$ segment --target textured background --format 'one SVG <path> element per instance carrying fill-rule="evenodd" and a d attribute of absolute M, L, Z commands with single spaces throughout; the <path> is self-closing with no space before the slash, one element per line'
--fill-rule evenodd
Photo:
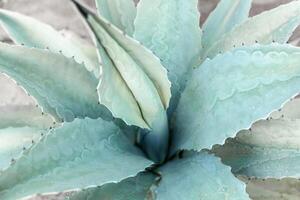
<path fill-rule="evenodd" d="M 58 30 L 70 31 L 76 33 L 89 42 L 89 39 L 80 17 L 73 8 L 68 0 L 0 0 L 0 7 L 32 16 L 53 26 Z M 258 200 L 265 200 L 269 199 L 276 200 L 283 200 L 300 199 L 300 180 L 293 180 L 285 179 L 280 181 L 276 180 L 257 180 L 245 181 L 249 183 L 247 189 L 251 194 L 251 197 Z M 0 115 L 6 114 L 1 112 L 1 108 L 8 105 L 12 106 L 19 105 L 33 105 L 35 104 L 34 100 L 30 97 L 10 79 L 4 75 L 0 74 Z M 282 4 L 293 0 L 253 0 L 253 7 L 250 15 L 252 16 Z M 199 7 L 201 11 L 201 25 L 211 10 L 215 7 L 219 0 L 200 0 Z M 32 198 L 32 200 L 39 200 L 43 199 L 52 200 L 63 199 L 64 194 L 59 194 L 45 197 L 39 196 Z M 297 30 L 291 40 L 293 44 L 298 45 L 300 37 L 300 30 Z M 0 41 L 10 42 L 10 40 L 0 27 Z M 95 6 L 93 0 L 85 0 L 89 5 L 93 7 Z M 261 194 L 267 194 L 271 198 L 261 197 Z"/>

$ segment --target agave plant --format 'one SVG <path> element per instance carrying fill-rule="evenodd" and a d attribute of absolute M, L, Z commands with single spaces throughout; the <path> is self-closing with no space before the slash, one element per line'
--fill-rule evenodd
<path fill-rule="evenodd" d="M 7 109 L 1 118 L 0 145 L 0 199 L 6 200 L 23 198 L 36 194 L 43 194 L 67 191 L 77 191 L 67 199 L 156 199 L 160 200 L 237 199 L 249 199 L 244 184 L 235 175 L 263 178 L 299 178 L 299 123 L 300 115 L 297 98 L 281 111 L 283 105 L 300 92 L 300 48 L 285 44 L 300 22 L 300 1 L 295 1 L 250 18 L 248 16 L 252 0 L 222 0 L 200 29 L 199 24 L 198 0 L 140 0 L 136 8 L 132 0 L 96 0 L 98 15 L 77 1 L 73 4 L 81 13 L 92 34 L 96 47 L 84 45 L 78 38 L 67 39 L 51 27 L 32 18 L 7 10 L 0 10 L 0 22 L 14 41 L 15 45 L 0 43 L 0 70 L 12 78 L 37 100 L 38 106 L 19 111 Z M 42 115 L 37 111 L 42 108 Z"/>

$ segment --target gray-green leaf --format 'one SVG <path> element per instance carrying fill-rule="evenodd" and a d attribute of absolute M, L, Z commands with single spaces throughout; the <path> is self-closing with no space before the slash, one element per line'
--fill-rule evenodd
<path fill-rule="evenodd" d="M 124 31 L 129 35 L 132 36 L 134 31 L 134 20 L 136 16 L 136 8 L 134 4 L 133 0 L 96 0 L 96 2 L 98 13 L 104 17 L 120 29 Z"/>
<path fill-rule="evenodd" d="M 251 45 L 257 42 L 261 44 L 268 44 L 274 41 L 280 43 L 286 43 L 300 22 L 300 1 L 293 1 L 293 2 L 283 5 L 271 10 L 250 18 L 227 34 L 224 35 L 220 40 L 215 43 L 215 45 L 211 46 L 209 50 L 204 53 L 204 58 L 208 57 L 212 58 L 213 57 L 220 52 L 222 53 L 237 47 L 245 45 Z"/>
<path fill-rule="evenodd" d="M 202 42 L 204 50 L 209 48 L 224 35 L 229 32 L 235 27 L 245 21 L 248 17 L 251 6 L 252 0 L 221 0 L 213 12 L 209 16 L 205 22 L 203 26 L 203 33 Z"/>
<path fill-rule="evenodd" d="M 141 171 L 153 163 L 146 159 L 141 151 L 132 145 L 122 133 L 120 129 L 111 122 L 106 122 L 100 119 L 96 120 L 88 119 L 81 120 L 77 119 L 70 123 L 65 123 L 62 128 L 55 129 L 48 134 L 36 144 L 29 149 L 12 165 L 0 174 L 0 199 L 12 200 L 38 193 L 49 193 L 81 188 L 87 188 L 101 185 L 112 182 L 118 182 L 128 177 L 134 176 Z"/>
<path fill-rule="evenodd" d="M 44 129 L 44 128 L 48 128 L 52 125 L 53 121 L 52 117 L 50 115 L 46 114 L 42 114 L 42 110 L 38 107 L 33 105 L 8 105 L 4 106 L 0 106 L 0 129 L 4 128 L 15 127 L 21 127 L 26 126 L 39 128 Z"/>
<path fill-rule="evenodd" d="M 231 166 L 234 173 L 249 176 L 253 176 L 261 178 L 283 178 L 285 177 L 300 178 L 300 137 L 299 133 L 300 129 L 300 120 L 277 119 L 277 120 L 260 121 L 252 126 L 251 131 L 241 131 L 235 139 L 228 140 L 224 146 L 216 146 L 213 151 L 222 158 L 222 161 L 226 164 Z"/>
<path fill-rule="evenodd" d="M 295 97 L 297 98 L 293 99 L 285 104 L 283 108 L 277 111 L 273 112 L 270 116 L 270 118 L 277 119 L 281 118 L 290 119 L 300 119 L 300 99 L 299 97 Z"/>
<path fill-rule="evenodd" d="M 194 153 L 193 154 L 178 160 L 172 161 L 161 167 L 159 170 L 162 176 L 161 181 L 156 190 L 157 200 L 164 200 L 168 199 L 177 200 L 197 200 L 201 199 L 218 200 L 224 199 L 229 200 L 238 200 L 249 199 L 247 194 L 245 185 L 233 176 L 228 167 L 222 164 L 220 160 L 213 155 L 204 152 Z"/>
<path fill-rule="evenodd" d="M 32 141 L 36 141 L 41 137 L 41 133 L 44 133 L 45 131 L 38 128 L 37 128 L 25 126 L 23 127 L 10 127 L 2 129 L 0 129 L 0 171 L 7 168 L 11 164 L 16 161 L 14 160 L 19 157 L 22 151 L 26 148 L 30 147 L 32 143 Z"/>
<path fill-rule="evenodd" d="M 194 70 L 186 89 L 182 95 L 175 117 L 173 151 L 180 149 L 193 149 L 200 150 L 204 148 L 210 148 L 215 144 L 223 144 L 226 138 L 235 136 L 240 130 L 250 128 L 253 123 L 258 120 L 267 117 L 271 112 L 280 108 L 284 103 L 297 94 L 300 90 L 300 48 L 294 47 L 287 45 L 274 44 L 265 46 L 259 45 L 235 50 L 218 56 L 211 60 L 208 60 L 198 68 Z"/>
<path fill-rule="evenodd" d="M 98 40 L 99 49 L 103 62 L 103 77 L 100 82 L 98 88 L 100 102 L 110 109 L 115 117 L 123 119 L 127 124 L 139 126 L 145 128 L 153 127 L 154 123 L 158 120 L 165 120 L 165 111 L 168 107 L 171 94 L 170 89 L 171 85 L 167 77 L 167 72 L 161 64 L 159 60 L 150 51 L 128 36 L 121 33 L 119 29 L 112 25 L 102 17 L 98 17 L 92 14 L 88 14 L 88 20 Z"/>
<path fill-rule="evenodd" d="M 37 141 L 41 136 L 41 134 L 45 133 L 48 128 L 52 127 L 57 125 L 53 124 L 53 120 L 50 116 L 46 114 L 42 115 L 42 111 L 37 107 L 33 105 L 7 105 L 0 107 L 0 171 L 3 169 L 8 167 L 15 159 L 19 157 L 24 148 L 28 148 L 32 143 L 32 141 Z"/>
<path fill-rule="evenodd" d="M 97 77 L 99 76 L 99 67 L 98 60 L 90 54 L 80 47 L 73 42 L 63 37 L 60 33 L 50 26 L 35 19 L 18 13 L 6 10 L 0 9 L 0 21 L 3 27 L 17 44 L 23 44 L 29 47 L 32 47 L 44 49 L 48 48 L 52 51 L 56 53 L 62 52 L 65 56 L 70 57 L 74 56 L 75 60 L 80 63 L 83 62 L 86 64 L 81 67 L 86 67 L 87 70 L 94 72 Z"/>
<path fill-rule="evenodd" d="M 134 37 L 150 49 L 161 59 L 164 66 L 168 71 L 169 78 L 172 83 L 172 99 L 170 107 L 170 112 L 172 112 L 177 105 L 180 91 L 184 86 L 188 71 L 198 61 L 201 49 L 201 31 L 199 25 L 199 21 L 200 15 L 197 8 L 198 0 L 141 0 L 137 7 L 137 16 L 135 22 L 135 30 Z"/>
<path fill-rule="evenodd" d="M 109 111 L 102 106 L 98 104 L 98 97 L 96 89 L 97 88 L 98 80 L 81 65 L 77 63 L 74 59 L 68 58 L 60 54 L 56 54 L 45 50 L 11 45 L 0 43 L 0 70 L 17 81 L 21 85 L 26 89 L 28 93 L 35 97 L 44 110 L 54 116 L 59 121 L 71 121 L 77 117 L 85 117 L 87 116 L 92 118 L 103 117 L 107 119 L 111 118 Z"/>
<path fill-rule="evenodd" d="M 135 177 L 129 178 L 122 181 L 118 183 L 109 183 L 99 187 L 81 191 L 66 199 L 71 200 L 97 200 L 95 199 L 104 200 L 141 200 L 152 199 L 150 188 L 155 181 L 155 176 L 150 173 L 140 173 Z"/>

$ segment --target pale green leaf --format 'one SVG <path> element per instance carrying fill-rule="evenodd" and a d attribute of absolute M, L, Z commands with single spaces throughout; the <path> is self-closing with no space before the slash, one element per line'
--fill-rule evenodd
<path fill-rule="evenodd" d="M 23 44 L 29 47 L 32 47 L 44 49 L 48 48 L 52 51 L 56 53 L 62 52 L 65 56 L 70 57 L 74 57 L 76 61 L 80 63 L 83 62 L 85 63 L 84 67 L 88 70 L 94 72 L 97 77 L 99 74 L 99 65 L 97 59 L 96 59 L 83 49 L 78 46 L 73 42 L 65 38 L 57 31 L 50 26 L 30 17 L 14 12 L 2 9 L 0 9 L 0 22 L 3 27 L 8 33 L 15 43 L 19 44 Z"/>
<path fill-rule="evenodd" d="M 133 0 L 96 0 L 96 2 L 98 13 L 104 17 L 120 29 L 124 31 L 129 35 L 132 36 L 134 31 L 134 20 L 136 16 L 136 8 L 134 4 Z"/>
<path fill-rule="evenodd" d="M 285 104 L 283 108 L 277 111 L 273 112 L 270 116 L 270 118 L 279 119 L 279 118 L 292 119 L 300 119 L 300 99 L 299 97 L 295 97 L 297 98 L 293 99 Z"/>
<path fill-rule="evenodd" d="M 33 105 L 7 105 L 5 106 L 0 106 L 0 129 L 12 127 L 21 127 L 26 126 L 39 128 L 44 129 L 44 128 L 48 128 L 53 125 L 53 120 L 51 116 L 47 114 L 46 113 L 42 114 L 42 110 L 38 107 Z"/>
<path fill-rule="evenodd" d="M 300 120 L 277 119 L 277 120 L 260 121 L 252 126 L 251 131 L 243 131 L 234 139 L 228 140 L 224 146 L 218 146 L 213 150 L 217 155 L 221 157 L 224 163 L 231 166 L 234 173 L 249 176 L 253 176 L 261 178 L 283 178 L 285 177 L 300 178 L 300 137 L 299 133 L 300 129 Z"/>
<path fill-rule="evenodd" d="M 139 137 L 137 141 L 143 148 L 143 149 L 151 159 L 158 163 L 164 162 L 168 150 L 169 132 L 168 121 L 166 111 L 168 107 L 171 95 L 171 84 L 168 79 L 166 70 L 161 64 L 158 58 L 153 55 L 149 50 L 117 28 L 105 19 L 100 16 L 98 17 L 84 5 L 76 0 L 72 0 L 83 16 L 85 17 L 96 37 L 100 53 L 105 61 L 103 76 L 107 77 L 101 79 L 98 88 L 100 102 L 110 109 L 114 116 L 122 119 L 129 125 L 133 125 L 141 127 L 140 134 L 147 133 L 145 137 Z M 115 82 L 110 81 L 114 77 Z"/>
<path fill-rule="evenodd" d="M 3 169 L 7 168 L 9 165 L 13 163 L 15 159 L 19 157 L 24 148 L 28 148 L 32 143 L 32 141 L 36 141 L 41 137 L 41 133 L 45 132 L 44 131 L 37 128 L 35 128 L 26 126 L 24 127 L 10 127 L 2 129 L 0 129 L 0 171 Z"/>
<path fill-rule="evenodd" d="M 218 41 L 207 51 L 204 54 L 204 58 L 209 57 L 213 57 L 220 52 L 222 53 L 232 49 L 239 46 L 255 44 L 257 42 L 261 44 L 268 44 L 274 41 L 278 43 L 286 43 L 300 22 L 300 1 L 293 1 L 293 2 L 283 5 L 271 10 L 250 18 L 227 34 L 226 34 Z"/>
<path fill-rule="evenodd" d="M 122 119 L 130 125 L 136 125 L 145 128 L 153 127 L 157 120 L 165 120 L 165 111 L 168 106 L 171 94 L 170 89 L 170 83 L 167 77 L 167 73 L 157 58 L 148 50 L 133 39 L 126 35 L 121 33 L 118 29 L 103 18 L 90 14 L 89 13 L 87 19 L 97 38 L 101 55 L 105 61 L 103 71 L 103 77 L 100 82 L 98 89 L 100 102 L 111 110 L 115 117 Z M 114 76 L 114 82 L 111 81 Z"/>
<path fill-rule="evenodd" d="M 52 118 L 46 114 L 42 115 L 42 111 L 37 107 L 33 105 L 8 105 L 0 107 L 0 171 L 5 168 L 6 168 L 20 155 L 23 150 L 31 145 L 32 141 L 37 141 L 45 131 L 51 127 L 56 126 L 56 122 L 54 125 Z"/>
<path fill-rule="evenodd" d="M 100 186 L 107 183 L 118 182 L 128 177 L 135 176 L 138 172 L 142 171 L 152 163 L 145 158 L 142 152 L 137 148 L 132 145 L 122 133 L 120 129 L 111 122 L 107 122 L 100 119 L 95 120 L 89 119 L 81 120 L 77 119 L 70 123 L 65 123 L 62 128 L 55 129 L 41 139 L 41 141 L 34 145 L 23 154 L 14 164 L 0 174 L 0 199 L 13 200 L 38 193 L 49 193 Z"/>
<path fill-rule="evenodd" d="M 238 25 L 244 22 L 248 17 L 251 6 L 252 0 L 221 0 L 213 12 L 209 16 L 205 22 L 203 26 L 203 32 L 202 43 L 204 49 L 208 49 L 225 34 L 229 32 Z"/>
<path fill-rule="evenodd" d="M 197 8 L 198 0 L 167 0 L 141 0 L 137 7 L 137 16 L 135 22 L 135 30 L 134 37 L 150 49 L 161 59 L 164 66 L 168 71 L 169 78 L 172 83 L 172 99 L 170 107 L 170 113 L 176 107 L 180 93 L 179 91 L 184 87 L 184 84 L 187 77 L 187 73 L 198 60 L 200 58 L 201 44 L 201 31 L 199 25 L 199 21 L 200 15 Z"/>
<path fill-rule="evenodd" d="M 266 179 L 250 178 L 244 177 L 241 179 L 248 183 L 247 184 L 247 192 L 252 200 L 298 200 L 300 195 L 299 186 L 300 188 L 300 180 L 296 179 L 287 178 L 281 179 Z"/>
<path fill-rule="evenodd" d="M 99 56 L 97 54 L 97 49 L 94 45 L 90 44 L 90 40 L 89 42 L 86 38 L 81 38 L 80 36 L 73 32 L 69 30 L 64 29 L 58 32 L 64 36 L 64 38 L 65 38 L 74 44 L 77 48 L 81 49 L 84 53 L 90 60 L 95 62 L 96 69 L 94 69 L 95 74 L 98 78 L 98 74 L 101 75 L 99 71 L 101 68 L 101 60 Z M 99 66 L 100 64 L 100 68 Z"/>
<path fill-rule="evenodd" d="M 72 59 L 67 58 L 61 54 L 57 54 L 44 50 L 11 45 L 0 43 L 0 70 L 17 81 L 21 85 L 26 89 L 28 93 L 35 97 L 39 103 L 43 108 L 45 112 L 49 113 L 54 116 L 58 120 L 71 121 L 76 117 L 83 117 L 87 116 L 92 118 L 103 117 L 110 118 L 110 113 L 102 106 L 98 104 L 98 97 L 96 89 L 97 88 L 98 80 L 81 65 Z"/>
<path fill-rule="evenodd" d="M 81 191 L 71 196 L 68 200 L 93 200 L 97 199 L 114 200 L 138 200 L 151 199 L 151 194 L 150 189 L 152 185 L 155 181 L 155 176 L 150 173 L 140 173 L 135 177 L 129 178 L 122 181 L 118 183 L 109 183 L 104 185 L 100 187 L 90 189 Z"/>
<path fill-rule="evenodd" d="M 197 200 L 201 199 L 218 200 L 224 199 L 229 200 L 238 200 L 249 199 L 246 191 L 245 184 L 234 177 L 230 171 L 230 168 L 222 164 L 218 158 L 205 152 L 201 152 L 199 153 L 195 153 L 187 157 L 172 161 L 159 168 L 162 178 L 156 190 L 157 200 L 165 200 L 169 199 L 176 200 Z"/>
<path fill-rule="evenodd" d="M 194 149 L 199 150 L 205 148 L 210 148 L 215 144 L 223 144 L 226 138 L 235 136 L 237 132 L 243 129 L 247 129 L 257 120 L 268 117 L 271 112 L 278 109 L 288 100 L 296 95 L 300 90 L 300 48 L 294 47 L 288 45 L 274 44 L 265 46 L 261 45 L 238 49 L 218 56 L 211 60 L 207 60 L 203 65 L 193 71 L 193 75 L 190 79 L 180 101 L 175 118 L 174 127 L 174 134 L 173 151 L 180 149 Z"/>

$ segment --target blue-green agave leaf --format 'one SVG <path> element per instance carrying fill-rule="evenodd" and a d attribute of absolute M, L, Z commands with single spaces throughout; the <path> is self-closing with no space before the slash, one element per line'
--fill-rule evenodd
<path fill-rule="evenodd" d="M 230 168 L 222 164 L 220 159 L 216 158 L 216 157 L 205 152 L 198 153 L 193 153 L 193 154 L 178 160 L 172 161 L 161 167 L 159 170 L 162 176 L 162 178 L 156 190 L 157 200 L 164 200 L 168 199 L 177 200 L 187 200 L 185 199 L 194 200 L 204 199 L 217 200 L 223 199 L 238 200 L 249 199 L 249 198 L 246 192 L 246 186 L 240 181 L 234 177 L 230 170 Z"/>
<path fill-rule="evenodd" d="M 290 200 L 296 200 L 298 199 L 300 195 L 300 191 L 298 189 L 300 186 L 300 182 L 298 179 L 288 178 L 277 180 L 279 179 L 267 179 L 261 178 L 263 179 L 256 178 L 242 177 L 243 181 L 247 182 L 247 192 L 252 200 L 284 200 L 282 199 Z"/>
<path fill-rule="evenodd" d="M 98 60 L 94 56 L 87 52 L 75 43 L 65 38 L 57 31 L 49 25 L 41 22 L 33 18 L 14 12 L 2 9 L 0 9 L 0 22 L 2 26 L 7 32 L 16 44 L 24 44 L 25 46 L 39 48 L 44 49 L 48 48 L 52 51 L 57 53 L 62 52 L 65 56 L 70 57 L 74 57 L 76 61 L 80 63 L 83 62 L 85 63 L 84 67 L 89 71 L 93 71 L 98 78 L 99 74 L 99 67 Z"/>
<path fill-rule="evenodd" d="M 65 200 L 94 200 L 98 199 L 112 200 L 140 200 L 151 199 L 152 195 L 150 189 L 152 185 L 155 181 L 156 176 L 150 173 L 140 173 L 135 177 L 129 178 L 122 181 L 118 183 L 109 183 L 104 185 L 100 187 L 90 189 L 81 191 L 73 195 Z"/>
<path fill-rule="evenodd" d="M 32 141 L 37 141 L 41 136 L 43 134 L 51 127 L 58 125 L 53 123 L 53 119 L 46 114 L 42 115 L 41 109 L 33 105 L 7 105 L 0 107 L 0 171 L 3 169 L 8 167 L 16 158 L 20 156 L 21 152 L 32 144 Z"/>
<path fill-rule="evenodd" d="M 35 49 L 25 47 L 10 45 L 4 43 L 0 43 L 0 70 L 17 81 L 21 85 L 26 89 L 28 93 L 35 97 L 39 103 L 43 108 L 45 112 L 49 113 L 55 117 L 57 121 L 71 121 L 77 117 L 85 117 L 87 116 L 93 118 L 104 117 L 108 119 L 111 117 L 109 111 L 102 106 L 98 104 L 98 97 L 96 89 L 97 88 L 98 80 L 81 65 L 77 63 L 74 59 L 68 58 L 60 54 L 53 53 L 47 50 Z"/>
<path fill-rule="evenodd" d="M 201 45 L 201 31 L 199 25 L 199 21 L 200 15 L 197 8 L 198 0 L 179 0 L 175 1 L 173 0 L 169 1 L 163 0 L 141 0 L 137 7 L 137 16 L 135 22 L 135 30 L 134 37 L 150 49 L 161 59 L 164 66 L 168 71 L 169 78 L 172 83 L 172 99 L 169 111 L 172 112 L 176 106 L 180 93 L 179 91 L 184 87 L 187 71 L 192 68 L 193 64 L 197 63 L 200 57 Z"/>
<path fill-rule="evenodd" d="M 174 121 L 174 134 L 173 151 L 180 149 L 191 149 L 200 150 L 204 148 L 210 148 L 215 144 L 223 144 L 226 138 L 235 136 L 237 132 L 243 129 L 249 129 L 254 122 L 264 118 L 268 117 L 271 112 L 280 108 L 286 101 L 295 96 L 300 90 L 300 49 L 289 45 L 273 44 L 271 45 L 256 45 L 239 49 L 217 56 L 213 59 L 205 62 L 198 68 L 194 70 L 186 89 L 182 95 L 176 114 Z"/>
<path fill-rule="evenodd" d="M 104 17 L 120 29 L 124 31 L 129 35 L 132 36 L 134 31 L 134 20 L 136 16 L 136 8 L 133 0 L 96 0 L 96 2 L 98 13 Z"/>
<path fill-rule="evenodd" d="M 203 31 L 202 44 L 205 49 L 209 48 L 225 34 L 231 31 L 233 28 L 242 23 L 248 18 L 251 6 L 252 0 L 221 0 L 213 12 L 209 16 L 205 22 L 203 26 Z"/>
<path fill-rule="evenodd" d="M 236 174 L 244 175 L 252 177 L 253 176 L 260 178 L 282 178 L 287 177 L 296 178 L 300 178 L 300 137 L 299 133 L 300 129 L 300 120 L 276 119 L 277 120 L 260 121 L 252 126 L 251 130 L 241 131 L 235 139 L 228 140 L 224 146 L 216 146 L 213 151 L 219 156 L 221 157 L 223 162 L 232 167 L 232 171 Z"/>
<path fill-rule="evenodd" d="M 0 129 L 0 171 L 7 168 L 11 164 L 16 161 L 14 160 L 19 157 L 22 151 L 27 148 L 31 146 L 32 142 L 33 141 L 37 141 L 45 131 L 35 127 L 23 126 L 25 127 L 10 127 L 2 129 Z"/>
<path fill-rule="evenodd" d="M 42 110 L 37 106 L 33 105 L 7 105 L 5 106 L 0 106 L 0 129 L 12 127 L 21 127 L 26 126 L 39 128 L 43 129 L 48 128 L 53 125 L 54 120 L 51 116 L 46 113 L 42 114 Z"/>
<path fill-rule="evenodd" d="M 115 117 L 123 119 L 127 124 L 139 126 L 143 128 L 152 128 L 157 120 L 166 120 L 165 111 L 168 107 L 171 94 L 170 89 L 171 85 L 167 77 L 167 72 L 156 57 L 148 50 L 133 39 L 123 33 L 116 27 L 100 16 L 99 18 L 91 13 L 89 13 L 87 19 L 97 38 L 100 52 L 103 62 L 103 77 L 100 82 L 98 88 L 100 102 L 110 109 Z"/>
<path fill-rule="evenodd" d="M 100 119 L 95 120 L 87 119 L 77 119 L 70 123 L 65 123 L 62 127 L 51 131 L 38 142 L 29 149 L 7 169 L 0 173 L 0 198 L 5 200 L 16 199 L 38 193 L 44 193 L 61 192 L 67 190 L 79 189 L 100 186 L 107 183 L 118 182 L 126 178 L 134 176 L 153 163 L 146 159 L 141 151 L 132 145 L 122 133 L 120 129 L 113 123 L 104 121 Z"/>
<path fill-rule="evenodd" d="M 270 116 L 270 118 L 277 119 L 283 118 L 288 119 L 300 119 L 300 98 L 298 97 L 294 99 L 293 99 L 285 104 L 283 108 L 278 110 L 278 111 L 273 112 Z"/>
<path fill-rule="evenodd" d="M 97 48 L 93 45 L 90 44 L 90 42 L 69 30 L 64 29 L 58 32 L 61 34 L 68 40 L 78 48 L 82 50 L 87 57 L 91 60 L 95 62 L 95 65 L 93 66 L 97 67 L 94 69 L 94 74 L 98 77 L 101 75 L 99 71 L 99 68 L 101 71 L 101 59 L 98 55 L 97 52 Z M 100 64 L 100 68 L 99 66 Z"/>
<path fill-rule="evenodd" d="M 213 57 L 217 54 L 221 52 L 225 52 L 239 46 L 256 44 L 254 43 L 267 44 L 271 43 L 274 41 L 278 43 L 286 43 L 300 22 L 300 1 L 293 1 L 293 2 L 283 5 L 271 10 L 250 18 L 227 34 L 224 35 L 221 39 L 211 46 L 209 50 L 204 53 L 204 58 L 209 57 Z"/>

